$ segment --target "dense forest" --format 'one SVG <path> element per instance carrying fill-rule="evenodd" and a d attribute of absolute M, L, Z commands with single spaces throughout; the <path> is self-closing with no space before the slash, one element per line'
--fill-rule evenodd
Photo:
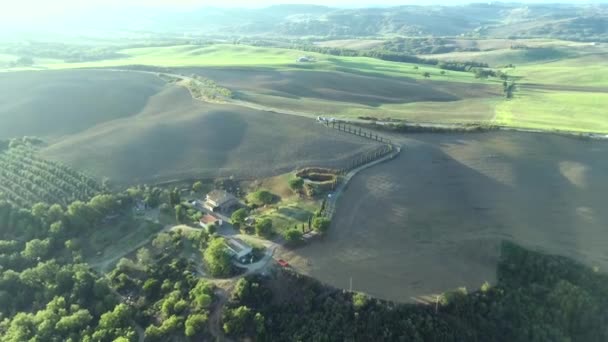
<path fill-rule="evenodd" d="M 422 305 L 397 304 L 371 298 L 361 293 L 352 293 L 327 287 L 312 279 L 287 271 L 267 277 L 252 277 L 238 282 L 228 308 L 224 314 L 224 331 L 234 337 L 250 337 L 262 341 L 340 341 L 344 340 L 361 341 L 383 340 L 392 341 L 608 341 L 608 332 L 605 327 L 608 322 L 608 276 L 563 257 L 540 254 L 505 241 L 502 247 L 502 255 L 497 269 L 498 283 L 494 286 L 482 284 L 480 289 L 470 293 L 463 288 L 443 294 L 436 304 Z"/>
<path fill-rule="evenodd" d="M 181 336 L 199 339 L 207 334 L 206 325 L 209 309 L 214 300 L 214 287 L 199 277 L 192 262 L 185 259 L 181 253 L 182 239 L 202 249 L 209 238 L 204 233 L 185 236 L 166 233 L 159 234 L 151 243 L 152 248 L 143 248 L 134 253 L 133 258 L 120 260 L 115 269 L 106 276 L 93 270 L 85 260 L 95 255 L 91 237 L 124 222 L 135 224 L 143 219 L 135 217 L 134 207 L 157 207 L 171 215 L 169 204 L 179 200 L 173 191 L 144 186 L 131 188 L 121 193 L 101 193 L 86 201 L 77 200 L 67 205 L 40 202 L 28 207 L 0 200 L 0 341 L 135 341 L 144 336 L 150 341 L 164 341 L 171 337 Z"/>

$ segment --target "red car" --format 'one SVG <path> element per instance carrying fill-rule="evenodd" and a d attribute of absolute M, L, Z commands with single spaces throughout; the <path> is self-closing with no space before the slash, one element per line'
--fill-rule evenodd
<path fill-rule="evenodd" d="M 281 259 L 279 259 L 278 262 L 279 265 L 283 267 L 288 267 L 289 265 L 285 260 Z"/>

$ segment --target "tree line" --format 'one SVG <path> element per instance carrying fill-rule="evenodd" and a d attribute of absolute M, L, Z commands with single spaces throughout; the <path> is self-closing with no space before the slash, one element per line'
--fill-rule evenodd
<path fill-rule="evenodd" d="M 258 341 L 290 341 L 297 340 L 334 341 L 338 340 L 367 341 L 551 341 L 608 341 L 608 332 L 605 328 L 608 318 L 608 276 L 566 258 L 534 252 L 504 241 L 497 271 L 497 285 L 483 283 L 474 293 L 462 288 L 447 292 L 438 297 L 438 302 L 429 304 L 399 304 L 372 298 L 362 293 L 353 293 L 328 287 L 313 279 L 290 272 L 281 272 L 269 277 L 255 276 L 239 281 L 224 316 L 224 332 L 235 338 L 251 338 Z"/>

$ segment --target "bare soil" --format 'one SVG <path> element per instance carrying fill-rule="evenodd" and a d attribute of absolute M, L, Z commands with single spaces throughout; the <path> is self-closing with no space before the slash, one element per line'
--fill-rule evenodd
<path fill-rule="evenodd" d="M 400 139 L 405 147 L 397 159 L 363 171 L 353 179 L 339 201 L 331 229 L 325 238 L 300 249 L 279 254 L 297 269 L 332 285 L 348 289 L 351 276 L 354 289 L 383 298 L 401 301 L 414 301 L 425 296 L 462 286 L 474 291 L 485 281 L 494 281 L 500 241 L 511 240 L 531 248 L 574 258 L 602 270 L 608 269 L 608 213 L 605 209 L 605 195 L 608 191 L 607 173 L 608 169 L 608 143 L 543 134 L 493 132 L 472 134 L 419 134 Z"/>

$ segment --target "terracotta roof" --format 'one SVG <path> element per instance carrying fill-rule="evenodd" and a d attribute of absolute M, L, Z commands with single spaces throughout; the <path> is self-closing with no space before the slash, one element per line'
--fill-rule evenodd
<path fill-rule="evenodd" d="M 220 220 L 215 217 L 211 215 L 207 214 L 200 218 L 200 223 L 207 224 L 205 225 L 215 223 L 219 221 Z"/>

